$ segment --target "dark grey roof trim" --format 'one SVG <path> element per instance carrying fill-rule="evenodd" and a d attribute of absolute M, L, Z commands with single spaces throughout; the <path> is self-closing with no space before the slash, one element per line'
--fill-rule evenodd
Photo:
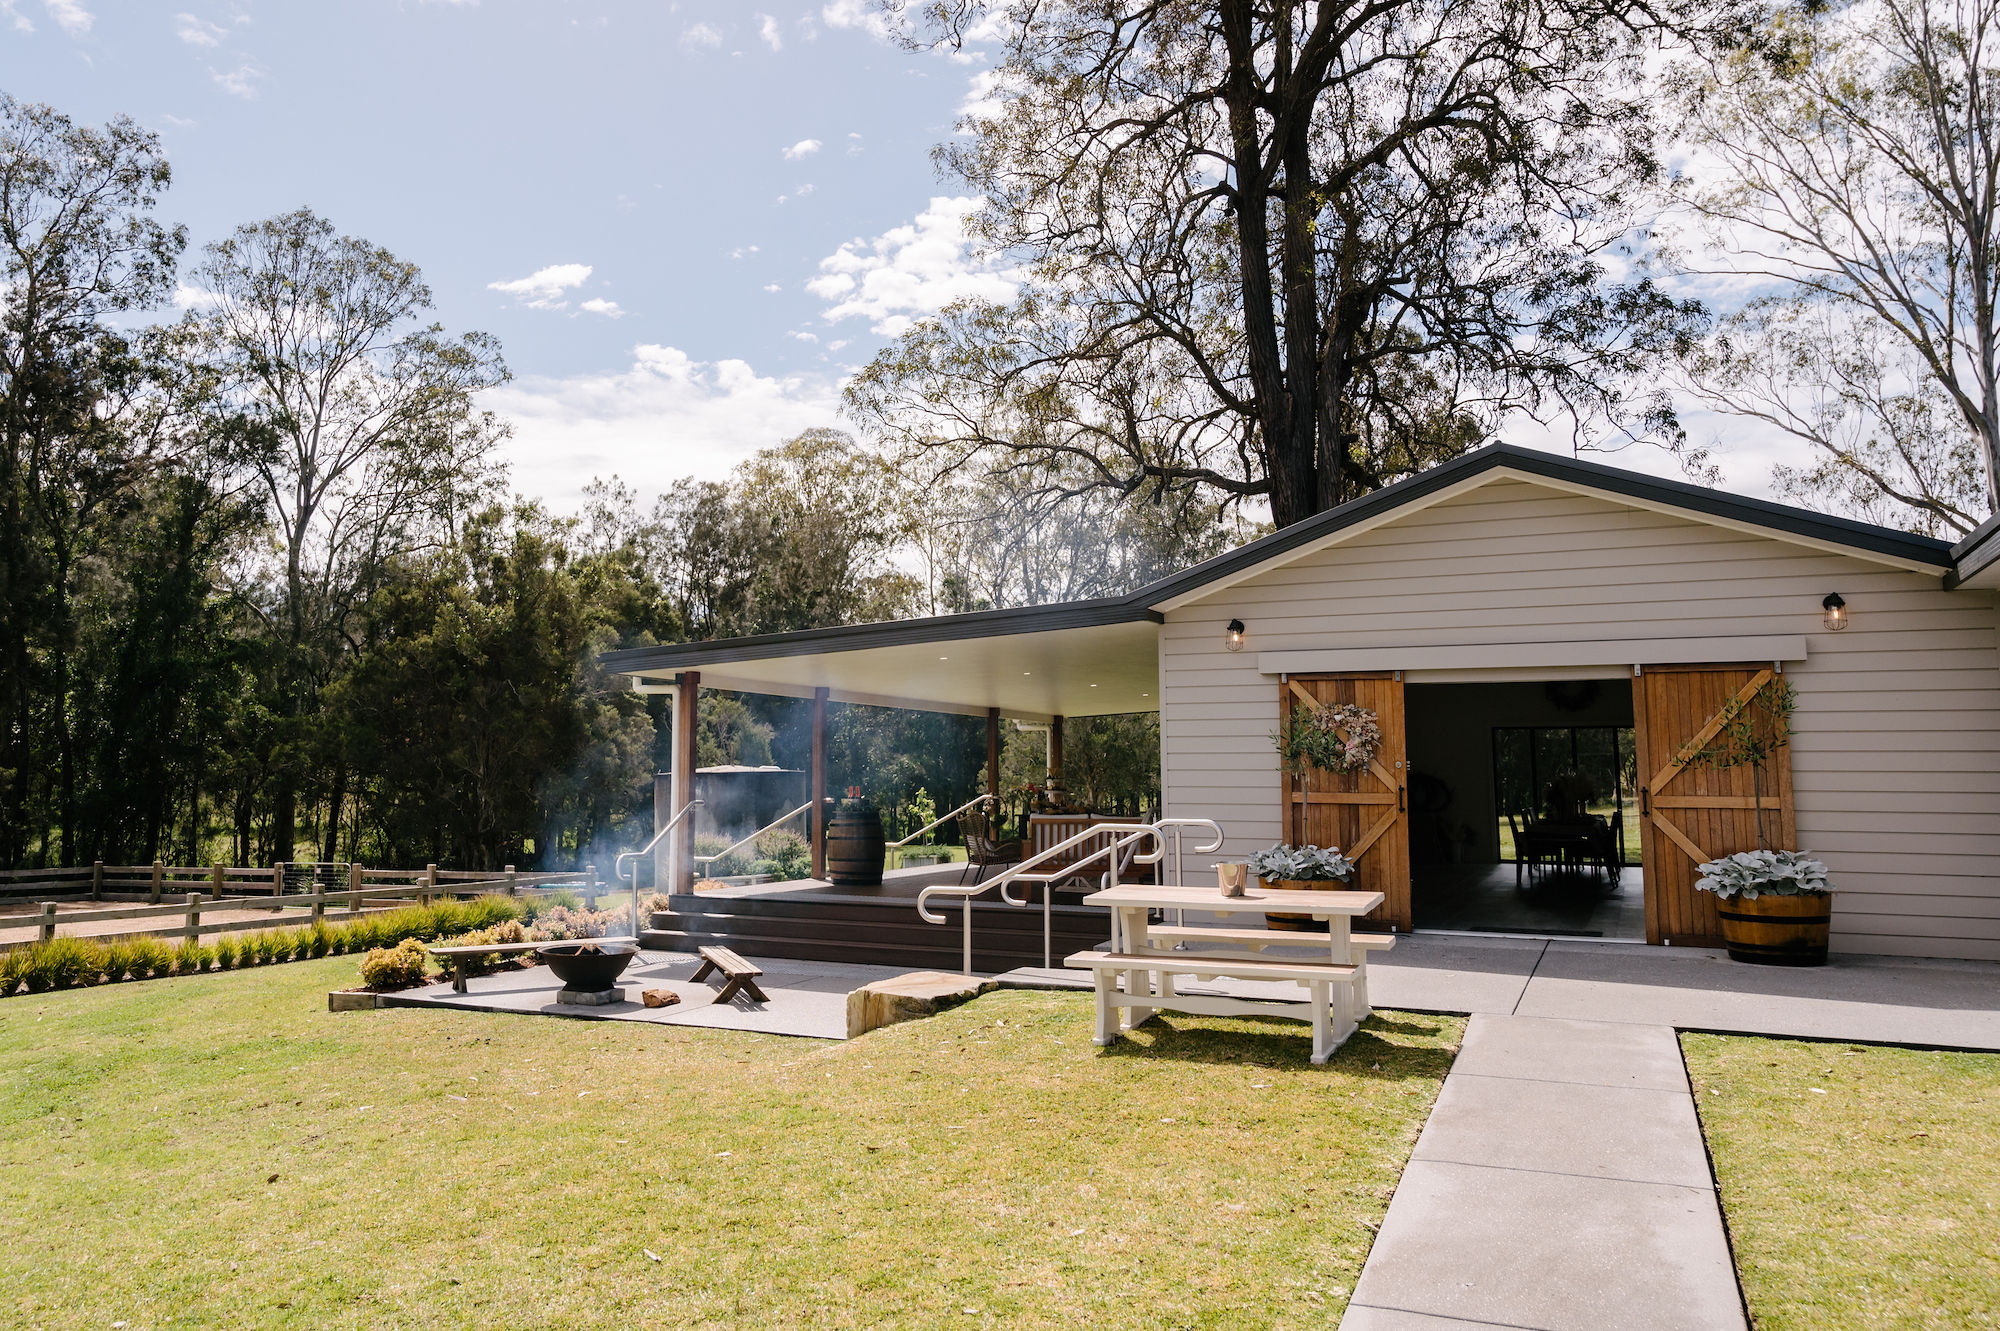
<path fill-rule="evenodd" d="M 2000 513 L 1990 517 L 1953 548 L 1954 568 L 1946 580 L 1947 587 L 1953 587 L 1977 574 L 2000 559 Z"/>
<path fill-rule="evenodd" d="M 1492 444 L 1138 590 L 1133 598 L 1155 606 L 1402 505 L 1497 468 L 1504 468 L 1894 557 L 1946 569 L 1952 565 L 1952 548 L 1944 541 L 1751 498 L 1507 444 Z"/>
<path fill-rule="evenodd" d="M 1127 596 L 906 620 L 825 628 L 730 639 L 617 650 L 600 656 L 601 667 L 616 672 L 666 672 L 738 661 L 1032 633 L 1140 622 L 1160 622 L 1163 616 Z"/>

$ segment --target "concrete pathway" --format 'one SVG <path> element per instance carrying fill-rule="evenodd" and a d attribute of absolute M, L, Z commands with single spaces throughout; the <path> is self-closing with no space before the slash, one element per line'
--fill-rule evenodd
<path fill-rule="evenodd" d="M 1746 1324 L 1713 1180 L 1674 1030 L 1666 1025 L 1481 1014 L 1471 1017 L 1463 1045 L 1395 1194 L 1341 1325 L 1344 1331 L 1399 1331 L 1500 1326 L 1563 1331 L 1617 1327 L 1643 1331 L 1731 1331 Z"/>

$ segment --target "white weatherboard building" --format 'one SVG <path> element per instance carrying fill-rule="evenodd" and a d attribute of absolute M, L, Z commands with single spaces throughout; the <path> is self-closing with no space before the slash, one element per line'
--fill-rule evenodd
<path fill-rule="evenodd" d="M 1852 952 L 2000 960 L 2000 524 L 1990 522 L 1957 547 L 1933 539 L 1497 444 L 1120 598 L 610 653 L 606 664 L 644 688 L 677 690 L 685 723 L 700 686 L 987 716 L 991 760 L 999 723 L 1158 710 L 1165 815 L 1217 819 L 1231 859 L 1280 840 L 1337 844 L 1357 855 L 1361 886 L 1385 892 L 1384 925 L 1584 934 L 1687 946 L 1719 942 L 1712 900 L 1692 888 L 1696 860 L 1756 846 L 1759 799 L 1771 843 L 1813 850 L 1830 865 L 1836 887 L 1833 947 Z M 1549 779 L 1579 772 L 1624 838 L 1627 867 L 1601 901 L 1543 903 L 1505 860 L 1518 818 Z M 1291 705 L 1355 700 L 1378 714 L 1385 744 L 1370 772 L 1301 782 L 1282 773 L 1271 734 Z M 1678 763 L 1728 699 L 1781 675 L 1797 693 L 1792 741 L 1754 792 L 1751 772 Z"/>

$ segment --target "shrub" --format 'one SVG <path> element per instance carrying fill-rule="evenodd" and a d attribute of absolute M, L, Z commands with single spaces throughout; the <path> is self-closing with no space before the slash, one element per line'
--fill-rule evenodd
<path fill-rule="evenodd" d="M 375 948 L 360 962 L 360 974 L 364 984 L 373 989 L 391 989 L 411 986 L 422 982 L 430 960 L 422 943 L 414 938 L 406 938 L 394 948 Z"/>
<path fill-rule="evenodd" d="M 753 854 L 741 850 L 713 861 L 705 867 L 706 875 L 713 877 L 742 875 L 750 871 Z M 716 855 L 731 846 L 731 841 L 716 836 L 696 836 L 693 853 L 698 857 Z"/>
<path fill-rule="evenodd" d="M 213 949 L 214 960 L 218 968 L 226 970 L 233 968 L 238 964 L 241 949 L 238 939 L 227 933 L 217 936 Z"/>
<path fill-rule="evenodd" d="M 307 931 L 302 928 L 275 930 L 271 932 L 273 952 L 273 959 L 277 961 L 288 961 L 302 958 L 305 954 L 308 936 Z"/>
<path fill-rule="evenodd" d="M 96 982 L 103 973 L 106 965 L 106 947 L 94 940 L 63 936 L 31 946 L 24 977 L 31 992 L 79 986 Z"/>
<path fill-rule="evenodd" d="M 302 955 L 316 959 L 326 956 L 332 950 L 333 940 L 333 931 L 322 921 L 315 921 L 304 933 L 304 943 Z"/>
<path fill-rule="evenodd" d="M 137 956 L 130 940 L 116 937 L 105 945 L 104 977 L 109 982 L 117 982 L 126 979 L 128 974 L 134 971 Z"/>
<path fill-rule="evenodd" d="M 134 978 L 147 978 L 168 974 L 173 964 L 175 951 L 159 938 L 141 936 L 131 940 L 133 955 L 131 971 Z"/>
<path fill-rule="evenodd" d="M 381 945 L 386 941 L 381 925 L 383 916 L 363 916 L 345 925 L 346 950 L 350 952 L 365 952 Z"/>
<path fill-rule="evenodd" d="M 551 941 L 603 937 L 627 918 L 623 912 L 570 910 L 559 907 L 547 912 L 538 919 L 534 932 L 537 940 Z"/>
<path fill-rule="evenodd" d="M 804 838 L 790 831 L 778 831 L 765 834 L 755 842 L 757 861 L 751 867 L 752 873 L 769 873 L 783 879 L 801 879 L 810 875 L 811 855 L 810 846 Z"/>
<path fill-rule="evenodd" d="M 184 939 L 174 953 L 173 968 L 175 974 L 184 975 L 205 973 L 212 957 L 212 951 L 195 939 Z"/>
<path fill-rule="evenodd" d="M 519 918 L 530 923 L 548 910 L 558 907 L 574 910 L 580 909 L 583 904 L 582 896 L 577 890 L 570 888 L 560 888 L 534 894 L 521 900 Z"/>
<path fill-rule="evenodd" d="M 443 943 L 449 946 L 476 946 L 486 944 L 515 944 L 529 941 L 528 932 L 518 920 L 507 920 L 491 927 L 448 938 Z M 486 974 L 510 964 L 514 959 L 512 954 L 493 953 L 462 958 L 466 972 L 470 974 Z"/>

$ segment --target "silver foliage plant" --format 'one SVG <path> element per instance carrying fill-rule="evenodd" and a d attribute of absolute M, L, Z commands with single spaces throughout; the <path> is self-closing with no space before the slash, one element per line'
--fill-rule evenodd
<path fill-rule="evenodd" d="M 1808 852 L 1781 850 L 1752 850 L 1738 853 L 1700 864 L 1696 887 L 1727 899 L 1742 897 L 1752 900 L 1765 895 L 1786 896 L 1831 892 L 1828 867 Z"/>
<path fill-rule="evenodd" d="M 1283 881 L 1351 881 L 1357 866 L 1334 846 L 1323 849 L 1313 845 L 1293 847 L 1281 843 L 1248 856 L 1247 863 L 1251 874 L 1268 883 Z"/>

